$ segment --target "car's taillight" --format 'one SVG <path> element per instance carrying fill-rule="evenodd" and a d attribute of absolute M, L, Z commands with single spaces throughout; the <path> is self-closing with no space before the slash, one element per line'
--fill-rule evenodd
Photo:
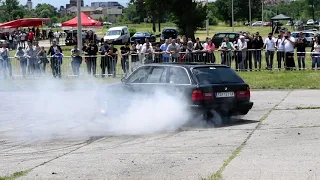
<path fill-rule="evenodd" d="M 194 90 L 192 94 L 192 100 L 195 101 L 211 100 L 215 99 L 214 98 L 214 93 L 205 93 L 200 90 Z"/>
<path fill-rule="evenodd" d="M 237 98 L 250 98 L 250 88 L 246 88 L 248 89 L 245 91 L 238 91 L 237 94 Z"/>

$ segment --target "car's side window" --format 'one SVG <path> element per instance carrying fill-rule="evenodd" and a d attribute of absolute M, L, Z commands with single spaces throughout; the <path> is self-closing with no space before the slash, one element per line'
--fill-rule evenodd
<path fill-rule="evenodd" d="M 217 37 L 222 38 L 223 38 L 227 35 L 223 33 L 221 33 L 217 35 Z"/>
<path fill-rule="evenodd" d="M 230 34 L 229 33 L 228 38 L 231 39 L 235 38 L 236 35 L 234 34 Z"/>
<path fill-rule="evenodd" d="M 128 78 L 127 82 L 130 83 L 145 83 L 149 70 L 149 67 L 142 67 L 135 72 L 129 77 Z"/>
<path fill-rule="evenodd" d="M 166 67 L 154 67 L 151 72 L 148 76 L 146 82 L 147 83 L 166 83 L 167 72 Z"/>
<path fill-rule="evenodd" d="M 185 69 L 178 67 L 172 67 L 171 69 L 170 67 L 169 74 L 169 83 L 172 84 L 191 84 L 189 77 Z"/>

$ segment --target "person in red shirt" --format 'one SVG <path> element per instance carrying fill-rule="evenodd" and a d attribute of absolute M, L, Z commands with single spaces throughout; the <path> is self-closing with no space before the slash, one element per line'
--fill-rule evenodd
<path fill-rule="evenodd" d="M 28 38 L 29 42 L 33 43 L 34 37 L 34 32 L 33 34 L 32 30 L 30 30 L 28 36 Z"/>

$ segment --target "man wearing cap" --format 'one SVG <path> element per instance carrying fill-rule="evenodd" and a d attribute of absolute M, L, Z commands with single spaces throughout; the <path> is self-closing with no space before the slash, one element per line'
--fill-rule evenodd
<path fill-rule="evenodd" d="M 268 70 L 272 70 L 274 54 L 275 50 L 276 43 L 275 45 L 275 39 L 271 36 L 274 34 L 270 33 L 269 32 L 268 37 L 267 39 L 266 37 L 263 48 L 266 48 L 266 55 L 265 53 L 266 58 L 266 62 L 267 66 L 266 69 Z"/>

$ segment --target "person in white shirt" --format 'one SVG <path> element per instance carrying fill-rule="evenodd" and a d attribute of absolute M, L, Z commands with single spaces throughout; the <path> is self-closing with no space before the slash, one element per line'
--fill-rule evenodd
<path fill-rule="evenodd" d="M 285 62 L 284 44 L 283 44 L 285 39 L 284 36 L 284 32 L 282 31 L 281 30 L 277 40 L 276 40 L 277 56 L 278 68 L 280 71 L 281 67 L 282 61 Z"/>
<path fill-rule="evenodd" d="M 21 47 L 25 48 L 25 44 L 27 35 L 25 32 L 22 32 L 20 35 L 21 45 L 20 43 Z"/>
<path fill-rule="evenodd" d="M 12 72 L 12 68 L 11 61 L 9 57 L 10 53 L 8 47 L 7 49 L 7 45 L 5 42 L 2 45 L 1 49 L 0 47 L 0 62 L 2 62 L 2 69 L 3 75 L 6 80 L 7 76 L 7 70 L 8 68 L 9 72 L 10 79 L 13 79 Z"/>
<path fill-rule="evenodd" d="M 180 45 L 176 43 L 176 40 L 174 39 L 173 38 L 171 44 L 169 44 L 166 51 L 167 51 L 167 53 L 171 54 L 172 62 L 178 62 L 178 61 L 180 54 L 179 55 L 180 49 Z"/>
<path fill-rule="evenodd" d="M 244 63 L 246 59 L 246 58 L 247 43 L 244 36 L 240 36 L 239 40 L 237 44 L 238 52 L 238 57 L 236 67 L 237 70 L 241 70 L 240 71 L 245 69 Z"/>
<path fill-rule="evenodd" d="M 141 51 L 142 54 L 144 54 L 143 63 L 144 64 L 154 63 L 153 62 L 153 54 L 152 54 L 154 51 L 150 43 L 146 43 L 146 46 L 143 47 Z"/>
<path fill-rule="evenodd" d="M 271 70 L 272 70 L 274 54 L 276 45 L 276 40 L 271 36 L 274 34 L 270 33 L 268 34 L 268 38 L 265 39 L 264 46 L 263 48 L 267 49 L 266 50 L 266 62 L 267 66 L 266 69 Z"/>
<path fill-rule="evenodd" d="M 59 44 L 60 35 L 61 35 L 59 31 L 58 30 L 54 33 L 54 38 L 56 39 L 58 46 Z"/>
<path fill-rule="evenodd" d="M 294 37 L 291 36 L 291 32 L 288 31 L 285 36 L 285 41 L 283 42 L 284 46 L 286 67 L 285 66 L 286 70 L 293 70 L 295 69 L 294 54 L 294 50 L 296 42 Z"/>

